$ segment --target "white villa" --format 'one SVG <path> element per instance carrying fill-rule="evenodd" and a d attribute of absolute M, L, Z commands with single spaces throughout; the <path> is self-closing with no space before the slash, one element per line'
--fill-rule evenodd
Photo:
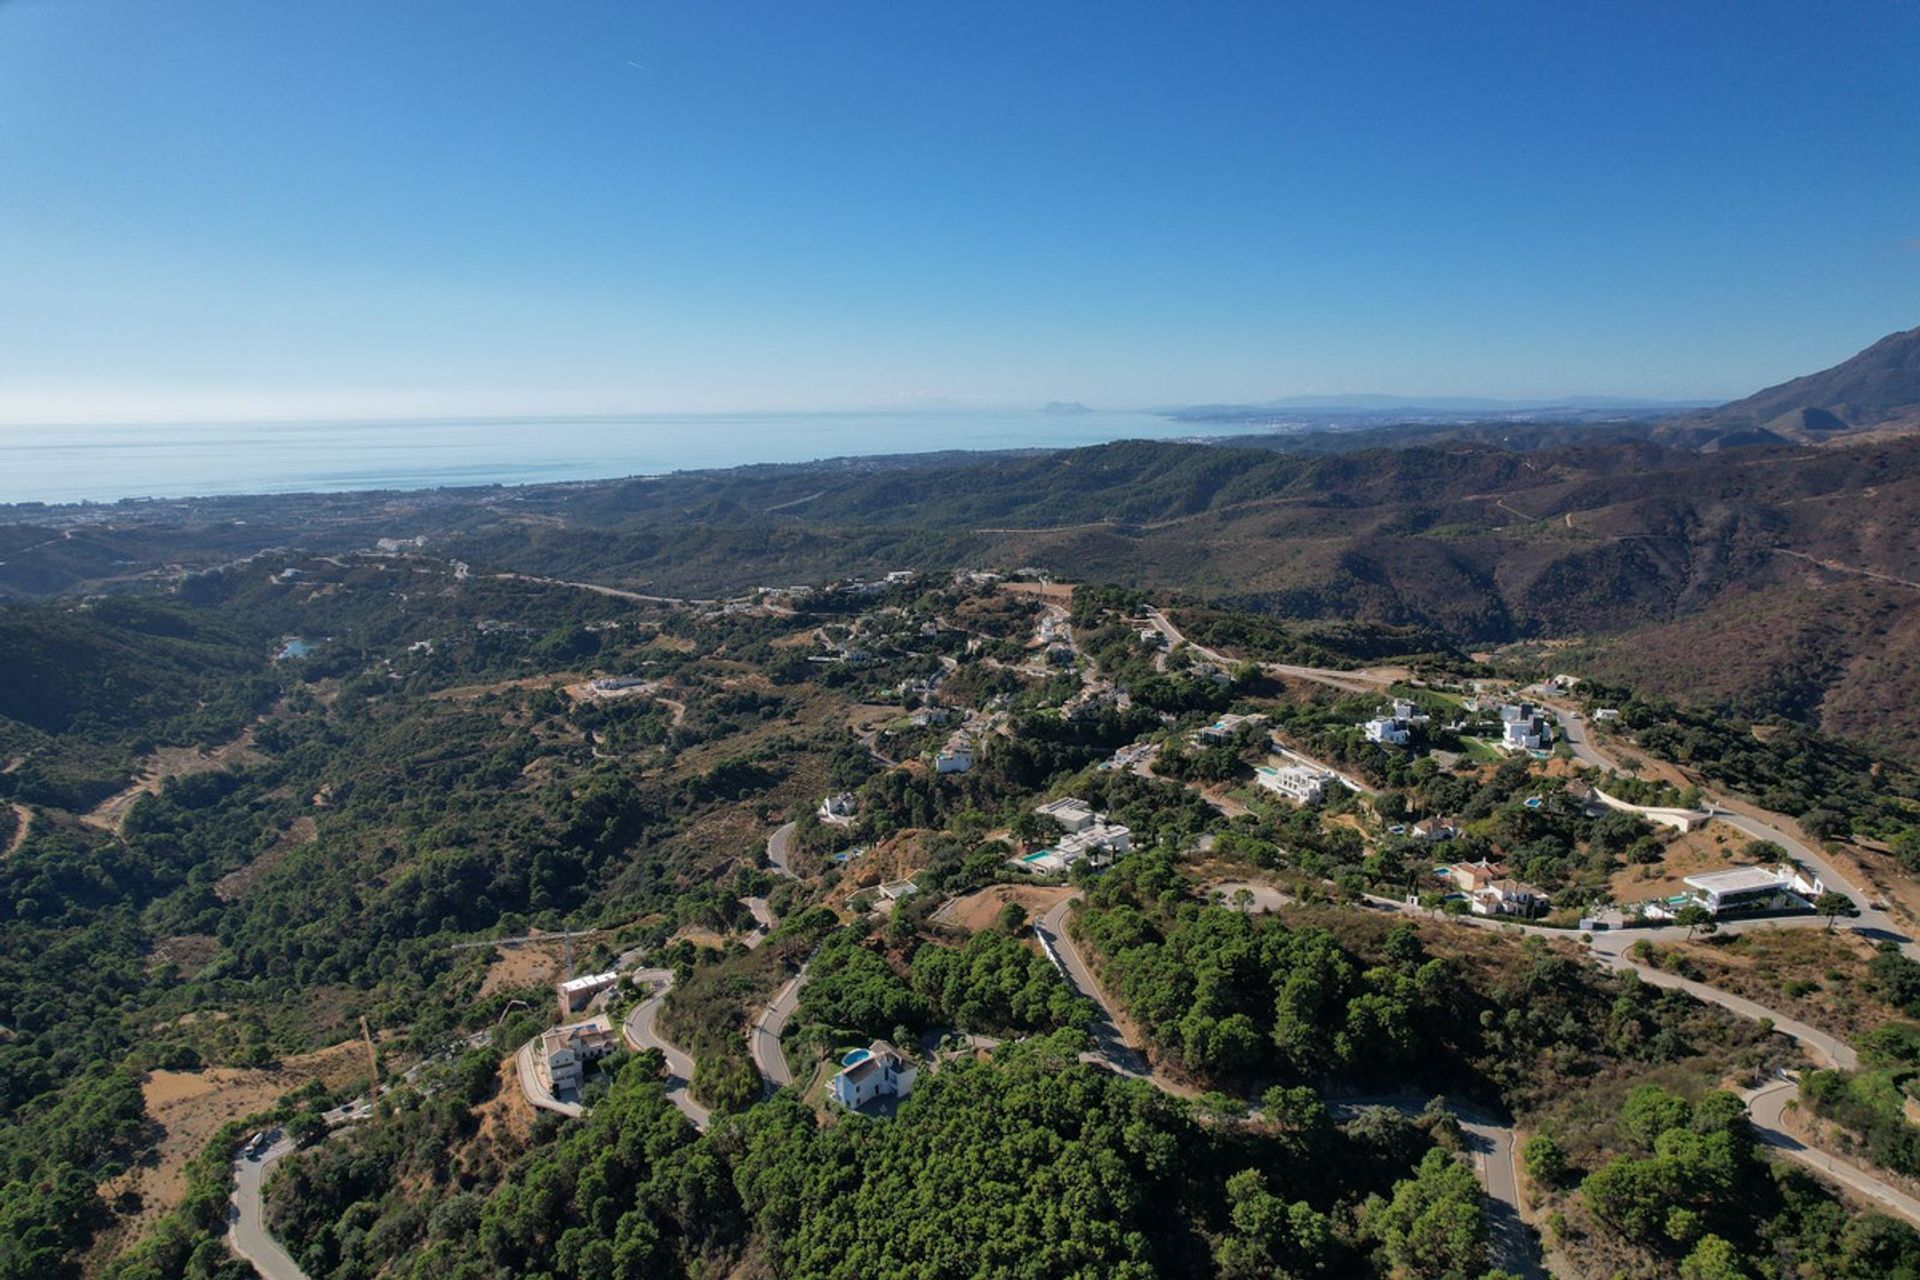
<path fill-rule="evenodd" d="M 1411 742 L 1414 727 L 1426 721 L 1428 717 L 1420 713 L 1410 700 L 1395 699 L 1385 715 L 1365 722 L 1362 727 L 1369 741 L 1392 746 L 1407 746 Z"/>
<path fill-rule="evenodd" d="M 894 1048 L 884 1040 L 875 1040 L 868 1049 L 854 1049 L 842 1059 L 842 1068 L 830 1081 L 829 1092 L 834 1099 L 853 1110 L 880 1098 L 904 1097 L 911 1092 L 917 1070 L 906 1064 Z"/>
<path fill-rule="evenodd" d="M 1771 868 L 1748 866 L 1688 876 L 1683 881 L 1691 891 L 1693 901 L 1717 916 L 1723 912 L 1803 909 L 1808 905 L 1804 897 L 1816 897 L 1825 889 L 1818 877 L 1809 877 L 1790 867 Z"/>
<path fill-rule="evenodd" d="M 620 1037 L 608 1017 L 602 1015 L 580 1023 L 551 1029 L 543 1033 L 536 1059 L 537 1072 L 550 1091 L 556 1095 L 580 1088 L 586 1066 L 613 1053 L 619 1047 Z"/>
<path fill-rule="evenodd" d="M 1529 918 L 1544 913 L 1549 905 L 1548 895 L 1533 886 L 1508 878 L 1500 878 L 1469 893 L 1470 910 L 1475 914 L 1490 916 L 1519 916 Z"/>
<path fill-rule="evenodd" d="M 841 792 L 824 798 L 816 812 L 821 822 L 832 825 L 843 826 L 850 825 L 857 812 L 857 801 L 851 792 Z"/>
<path fill-rule="evenodd" d="M 1290 764 L 1278 767 L 1267 765 L 1259 766 L 1256 770 L 1258 784 L 1265 789 L 1287 798 L 1299 805 L 1317 804 L 1324 798 L 1327 785 L 1335 779 L 1330 771 L 1303 764 Z"/>
<path fill-rule="evenodd" d="M 1531 703 L 1503 704 L 1500 710 L 1503 730 L 1502 745 L 1509 750 L 1543 751 L 1551 748 L 1554 738 L 1552 727 Z"/>
<path fill-rule="evenodd" d="M 956 734 L 935 757 L 935 769 L 937 774 L 965 773 L 971 769 L 975 761 L 973 745 L 970 738 L 962 734 Z"/>
<path fill-rule="evenodd" d="M 1020 869 L 1038 873 L 1060 872 L 1084 859 L 1100 866 L 1131 850 L 1131 830 L 1123 824 L 1113 822 L 1082 800 L 1066 797 L 1037 806 L 1034 812 L 1055 821 L 1066 833 L 1056 844 L 1046 849 L 1012 859 Z"/>
<path fill-rule="evenodd" d="M 1060 825 L 1068 834 L 1082 832 L 1099 820 L 1094 810 L 1084 801 L 1071 797 L 1066 797 L 1037 806 L 1034 811 L 1038 815 L 1051 819 Z"/>

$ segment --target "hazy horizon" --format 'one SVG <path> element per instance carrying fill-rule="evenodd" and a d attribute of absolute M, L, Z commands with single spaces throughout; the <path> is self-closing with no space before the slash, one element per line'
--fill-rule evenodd
<path fill-rule="evenodd" d="M 1021 409 L 1057 400 L 1143 408 L 1355 394 L 1545 401 L 1568 395 L 1721 401 L 1833 363 L 1913 320 L 1920 289 L 1920 166 L 1896 163 L 1920 133 L 1920 11 L 1897 5 L 1650 10 L 1626 24 L 1601 11 L 1441 12 L 1410 4 L 1196 14 L 1122 5 L 841 8 L 830 24 L 790 7 L 419 5 L 398 10 L 360 0 L 305 10 L 214 0 L 136 6 L 81 1 L 0 6 L 0 162 L 12 179 L 0 236 L 0 421 L 31 424 L 722 412 L 882 412 L 926 401 Z"/>

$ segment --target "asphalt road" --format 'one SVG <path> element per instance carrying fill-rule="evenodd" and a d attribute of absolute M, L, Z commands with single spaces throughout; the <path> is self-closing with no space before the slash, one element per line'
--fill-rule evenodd
<path fill-rule="evenodd" d="M 666 1086 L 668 1097 L 698 1129 L 705 1131 L 710 1121 L 710 1111 L 690 1096 L 689 1087 L 695 1064 L 687 1054 L 661 1037 L 656 1027 L 659 1010 L 672 987 L 674 975 L 670 969 L 639 970 L 631 976 L 635 982 L 649 984 L 655 988 L 652 994 L 633 1008 L 626 1017 L 623 1029 L 628 1044 L 637 1051 L 651 1049 L 659 1051 L 665 1059 L 670 1074 Z"/>
<path fill-rule="evenodd" d="M 1546 1280 L 1547 1275 L 1540 1258 L 1537 1243 L 1520 1216 L 1515 1131 L 1480 1111 L 1448 1100 L 1447 1106 L 1459 1123 L 1471 1163 L 1486 1195 L 1491 1260 L 1495 1266 L 1529 1280 Z M 1426 1099 L 1394 1095 L 1331 1100 L 1328 1109 L 1337 1119 L 1350 1119 L 1364 1108 L 1385 1107 L 1415 1115 L 1426 1107 Z"/>
<path fill-rule="evenodd" d="M 1544 1276 L 1533 1240 L 1520 1217 L 1513 1131 L 1475 1112 L 1454 1108 L 1475 1159 L 1476 1170 L 1489 1198 L 1489 1227 L 1495 1263 L 1530 1280 Z M 1193 1096 L 1196 1091 L 1149 1067 L 1143 1054 L 1120 1037 L 1110 1002 L 1067 931 L 1066 920 L 1074 898 L 1067 899 L 1045 914 L 1034 926 L 1074 986 L 1097 1006 L 1101 1016 L 1093 1031 L 1101 1058 L 1120 1073 L 1147 1079 L 1161 1089 L 1182 1096 Z M 1257 904 L 1266 895 L 1283 902 L 1285 897 L 1270 887 L 1247 882 L 1243 886 L 1255 891 Z M 1396 1098 L 1375 1103 L 1417 1110 L 1425 1103 Z M 1218 886 L 1229 891 L 1242 885 L 1236 883 Z"/>
<path fill-rule="evenodd" d="M 745 945 L 750 950 L 756 949 L 765 942 L 776 923 L 768 899 L 761 897 L 745 897 L 740 900 L 749 910 L 759 927 L 746 940 Z"/>
<path fill-rule="evenodd" d="M 1809 1147 L 1783 1129 L 1783 1112 L 1798 1095 L 1798 1082 L 1792 1079 L 1781 1079 L 1746 1094 L 1751 1121 L 1761 1142 L 1878 1208 L 1920 1228 L 1920 1201 L 1881 1180 L 1876 1174 L 1850 1162 Z"/>
<path fill-rule="evenodd" d="M 234 1163 L 235 1186 L 230 1200 L 228 1242 L 233 1251 L 252 1265 L 264 1280 L 308 1280 L 306 1274 L 266 1229 L 262 1198 L 262 1187 L 270 1165 L 294 1149 L 292 1141 L 284 1136 L 257 1158 L 239 1156 Z"/>
<path fill-rule="evenodd" d="M 766 847 L 768 861 L 775 872 L 790 878 L 798 878 L 792 869 L 790 844 L 797 827 L 797 822 L 788 822 L 777 829 L 770 835 Z"/>
<path fill-rule="evenodd" d="M 1096 1044 L 1096 1056 L 1122 1074 L 1149 1080 L 1165 1091 L 1182 1096 L 1193 1096 L 1195 1091 L 1162 1072 L 1154 1072 L 1143 1052 L 1129 1043 L 1120 1032 L 1111 1002 L 1067 931 L 1066 920 L 1072 903 L 1078 898 L 1077 894 L 1060 903 L 1035 922 L 1034 927 L 1050 955 L 1064 970 L 1069 984 L 1095 1005 L 1099 1015 L 1091 1031 Z"/>
<path fill-rule="evenodd" d="M 782 1032 L 796 1007 L 807 977 L 807 969 L 804 965 L 763 1010 L 749 1031 L 749 1053 L 770 1089 L 789 1086 L 793 1083 L 793 1075 L 781 1041 Z"/>
<path fill-rule="evenodd" d="M 519 1049 L 516 1058 L 516 1075 L 525 1098 L 530 1105 L 575 1119 L 584 1112 L 579 1103 L 562 1101 L 554 1095 L 538 1074 L 535 1054 L 541 1038 L 537 1035 Z"/>

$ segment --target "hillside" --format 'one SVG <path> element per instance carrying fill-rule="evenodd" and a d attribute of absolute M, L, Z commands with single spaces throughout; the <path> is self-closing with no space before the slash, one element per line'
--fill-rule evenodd
<path fill-rule="evenodd" d="M 1920 426 L 1920 327 L 1888 335 L 1839 365 L 1773 386 L 1721 407 L 1683 416 L 1660 428 L 1658 436 L 1673 443 L 1723 445 L 1785 440 L 1816 442 L 1859 430 Z"/>

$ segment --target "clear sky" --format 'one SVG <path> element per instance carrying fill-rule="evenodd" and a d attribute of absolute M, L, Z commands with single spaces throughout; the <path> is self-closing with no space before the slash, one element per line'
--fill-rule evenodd
<path fill-rule="evenodd" d="M 0 0 L 0 421 L 852 407 L 941 399 L 1023 406 L 1063 398 L 1116 408 L 1361 390 L 1410 394 L 1731 396 L 1834 362 L 1889 331 L 1920 325 L 1920 7 L 1910 3 L 1403 3 L 709 2 Z"/>

